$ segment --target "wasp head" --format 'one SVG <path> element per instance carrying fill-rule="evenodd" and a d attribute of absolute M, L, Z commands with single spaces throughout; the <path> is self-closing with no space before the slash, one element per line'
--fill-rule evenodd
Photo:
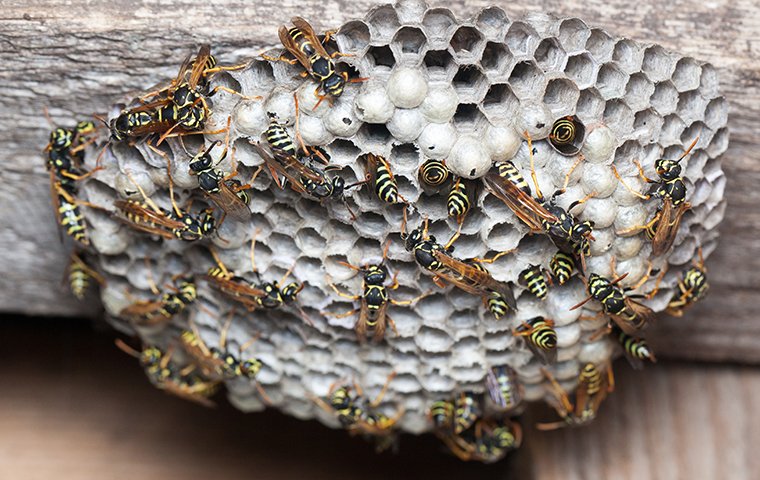
<path fill-rule="evenodd" d="M 671 160 L 667 159 L 658 159 L 655 163 L 655 169 L 657 173 L 662 179 L 667 181 L 672 180 L 679 177 L 681 173 L 682 169 L 678 161 Z"/>
<path fill-rule="evenodd" d="M 283 286 L 282 293 L 282 297 L 285 302 L 291 302 L 296 300 L 298 293 L 303 289 L 303 285 L 296 282 L 292 282 L 284 287 Z"/>
<path fill-rule="evenodd" d="M 254 379 L 263 366 L 262 362 L 258 359 L 254 358 L 254 359 L 245 360 L 240 363 L 240 370 L 242 375 L 250 379 Z"/>
<path fill-rule="evenodd" d="M 387 270 L 384 265 L 380 264 L 381 265 L 372 265 L 367 268 L 364 272 L 364 279 L 365 283 L 372 285 L 382 285 L 385 281 L 387 277 Z"/>

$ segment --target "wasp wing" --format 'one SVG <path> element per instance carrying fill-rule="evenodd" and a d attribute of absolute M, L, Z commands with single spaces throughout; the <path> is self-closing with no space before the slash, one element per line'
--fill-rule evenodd
<path fill-rule="evenodd" d="M 242 199 L 224 182 L 219 182 L 219 191 L 214 193 L 207 193 L 208 196 L 226 213 L 236 220 L 240 222 L 248 221 L 251 217 L 251 211 Z"/>
<path fill-rule="evenodd" d="M 672 247 L 679 229 L 682 218 L 685 212 L 689 210 L 691 206 L 688 202 L 684 202 L 677 207 L 674 207 L 669 197 L 665 197 L 661 208 L 659 221 L 657 223 L 656 231 L 652 241 L 652 252 L 654 256 L 660 256 L 666 253 Z"/>
<path fill-rule="evenodd" d="M 306 71 L 310 74 L 312 73 L 312 66 L 308 57 L 299 47 L 295 40 L 290 36 L 289 29 L 285 26 L 281 26 L 278 31 L 278 35 L 281 42 L 288 52 L 294 56 L 297 61 L 301 64 Z"/>
<path fill-rule="evenodd" d="M 326 51 L 322 43 L 314 32 L 313 28 L 306 20 L 301 17 L 295 17 L 291 19 L 291 21 L 295 27 L 299 29 L 303 33 L 306 38 L 312 45 L 318 55 L 324 58 L 331 58 L 329 54 Z"/>

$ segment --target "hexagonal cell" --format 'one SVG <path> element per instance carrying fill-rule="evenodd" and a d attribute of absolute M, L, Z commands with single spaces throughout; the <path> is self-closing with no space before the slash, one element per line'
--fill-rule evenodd
<path fill-rule="evenodd" d="M 488 90 L 482 104 L 482 108 L 486 114 L 493 117 L 504 116 L 508 117 L 515 113 L 519 107 L 519 101 L 509 85 L 507 84 L 493 84 Z"/>
<path fill-rule="evenodd" d="M 475 66 L 467 65 L 462 65 L 459 69 L 453 79 L 452 84 L 459 97 L 461 102 L 477 102 L 481 100 L 485 94 L 488 86 L 488 81 L 483 73 Z"/>
<path fill-rule="evenodd" d="M 543 90 L 545 78 L 542 72 L 533 61 L 524 61 L 516 64 L 509 78 L 509 82 L 518 98 L 525 98 L 534 96 Z"/>
<path fill-rule="evenodd" d="M 715 130 L 727 124 L 728 106 L 724 97 L 719 97 L 710 101 L 707 106 L 705 112 L 705 121 L 710 128 Z"/>
<path fill-rule="evenodd" d="M 363 22 L 359 20 L 355 20 L 345 23 L 340 29 L 336 35 L 336 40 L 340 48 L 340 52 L 352 54 L 360 54 L 369 43 L 370 37 L 369 27 Z"/>
<path fill-rule="evenodd" d="M 399 61 L 405 57 L 416 57 L 426 49 L 427 39 L 424 33 L 419 28 L 405 26 L 398 31 L 392 40 L 391 47 L 395 52 Z"/>
<path fill-rule="evenodd" d="M 580 96 L 580 92 L 575 84 L 567 79 L 559 78 L 548 81 L 544 96 L 544 103 L 556 114 L 561 116 L 573 113 L 576 105 Z"/>
<path fill-rule="evenodd" d="M 634 117 L 633 113 L 627 105 L 620 100 L 612 100 L 607 103 L 603 116 L 605 124 L 614 131 L 616 131 L 620 134 L 624 134 L 630 131 L 633 127 Z"/>
<path fill-rule="evenodd" d="M 559 38 L 566 51 L 571 52 L 581 51 L 585 46 L 586 41 L 590 34 L 590 29 L 583 21 L 577 18 L 571 18 L 562 21 L 559 28 Z"/>
<path fill-rule="evenodd" d="M 477 17 L 476 22 L 478 29 L 490 39 L 498 39 L 509 26 L 510 20 L 502 9 L 498 7 L 490 7 L 482 10 Z"/>
<path fill-rule="evenodd" d="M 644 57 L 644 52 L 640 45 L 633 40 L 625 39 L 621 39 L 614 46 L 612 58 L 625 73 L 632 73 L 640 71 Z"/>
<path fill-rule="evenodd" d="M 534 54 L 536 60 L 538 64 L 545 72 L 554 71 L 562 71 L 562 70 L 568 57 L 556 38 L 546 38 L 540 42 Z"/>
<path fill-rule="evenodd" d="M 636 73 L 630 77 L 626 86 L 625 101 L 634 111 L 649 107 L 649 100 L 654 92 L 655 88 L 654 84 L 648 80 L 644 74 L 640 73 Z"/>
<path fill-rule="evenodd" d="M 432 47 L 437 48 L 445 48 L 451 35 L 451 33 L 457 23 L 456 19 L 449 9 L 441 8 L 433 8 L 426 12 L 422 22 Z"/>
<path fill-rule="evenodd" d="M 498 75 L 499 74 L 505 74 L 510 66 L 513 58 L 511 53 L 507 47 L 503 43 L 487 42 L 482 54 L 480 64 L 486 73 Z"/>
<path fill-rule="evenodd" d="M 394 32 L 399 28 L 400 24 L 396 11 L 391 5 L 382 5 L 372 10 L 365 18 L 366 22 L 369 24 L 371 36 L 371 42 L 377 44 L 383 42 L 389 42 Z"/>
<path fill-rule="evenodd" d="M 596 78 L 596 65 L 589 55 L 585 53 L 584 54 L 573 56 L 568 59 L 565 68 L 565 72 L 568 77 L 574 80 L 581 90 L 589 87 L 593 85 Z"/>
<path fill-rule="evenodd" d="M 609 63 L 603 65 L 599 71 L 597 82 L 597 89 L 602 96 L 607 100 L 614 98 L 622 97 L 625 91 L 628 76 L 618 68 L 615 64 Z"/>
<path fill-rule="evenodd" d="M 483 36 L 476 28 L 468 26 L 461 26 L 454 34 L 451 39 L 450 44 L 452 49 L 457 56 L 461 58 L 468 58 L 479 57 L 484 44 L 484 40 Z"/>
<path fill-rule="evenodd" d="M 586 48 L 592 55 L 598 63 L 603 63 L 611 61 L 614 47 L 614 40 L 607 33 L 600 29 L 591 29 L 591 33 L 586 43 Z"/>
<path fill-rule="evenodd" d="M 536 31 L 531 26 L 521 22 L 515 22 L 510 26 L 505 38 L 506 42 L 515 56 L 527 56 L 533 53 L 539 41 L 539 37 Z"/>
<path fill-rule="evenodd" d="M 670 81 L 665 81 L 655 85 L 655 90 L 650 99 L 650 102 L 652 106 L 659 114 L 664 116 L 672 113 L 675 111 L 678 104 L 679 96 L 677 91 Z"/>
<path fill-rule="evenodd" d="M 636 113 L 634 121 L 634 129 L 637 136 L 643 139 L 654 139 L 656 135 L 660 130 L 664 122 L 661 116 L 657 114 L 652 108 L 643 110 Z"/>
<path fill-rule="evenodd" d="M 453 72 L 457 70 L 452 55 L 446 50 L 429 50 L 424 57 L 424 63 L 428 71 L 431 76 L 440 76 L 444 77 L 453 75 Z"/>
<path fill-rule="evenodd" d="M 374 124 L 364 123 L 357 133 L 357 139 L 360 144 L 369 144 L 386 145 L 389 140 L 393 137 L 385 124 Z"/>
<path fill-rule="evenodd" d="M 683 131 L 681 138 L 682 145 L 690 145 L 695 139 L 700 138 L 698 145 L 704 145 L 704 140 L 711 137 L 712 133 L 708 127 L 702 121 L 696 121 Z"/>
<path fill-rule="evenodd" d="M 728 130 L 725 126 L 716 131 L 713 137 L 713 140 L 707 148 L 707 152 L 712 158 L 716 158 L 720 155 L 725 152 L 728 146 L 728 142 L 729 138 Z M 718 164 L 718 162 L 714 162 L 712 163 Z"/>
<path fill-rule="evenodd" d="M 642 69 L 647 75 L 650 80 L 654 82 L 659 82 L 667 80 L 671 77 L 675 67 L 675 61 L 672 55 L 660 46 L 651 46 L 645 50 Z"/>
<path fill-rule="evenodd" d="M 697 61 L 692 58 L 685 57 L 680 59 L 677 63 L 672 77 L 672 81 L 674 85 L 679 92 L 683 92 L 699 88 L 701 77 L 701 67 Z"/>
<path fill-rule="evenodd" d="M 486 119 L 479 109 L 477 104 L 460 104 L 453 118 L 454 124 L 457 130 L 476 130 L 484 125 L 486 121 Z"/>
<path fill-rule="evenodd" d="M 704 115 L 707 105 L 707 100 L 697 91 L 690 91 L 681 94 L 676 111 L 681 118 L 687 123 L 691 123 L 704 117 Z"/>
<path fill-rule="evenodd" d="M 581 91 L 576 109 L 577 115 L 588 123 L 600 120 L 604 111 L 605 105 L 605 101 L 594 87 Z"/>
<path fill-rule="evenodd" d="M 665 146 L 677 144 L 680 144 L 680 137 L 686 126 L 682 120 L 675 114 L 671 114 L 664 118 L 664 122 L 660 134 L 659 143 Z"/>
<path fill-rule="evenodd" d="M 703 95 L 708 98 L 712 98 L 719 95 L 719 85 L 718 74 L 714 66 L 707 64 L 701 65 L 702 72 L 700 78 L 700 89 Z"/>
<path fill-rule="evenodd" d="M 393 53 L 390 47 L 386 45 L 380 46 L 373 46 L 369 48 L 365 57 L 365 58 L 369 60 L 374 70 L 380 69 L 387 70 L 389 73 L 396 62 Z"/>

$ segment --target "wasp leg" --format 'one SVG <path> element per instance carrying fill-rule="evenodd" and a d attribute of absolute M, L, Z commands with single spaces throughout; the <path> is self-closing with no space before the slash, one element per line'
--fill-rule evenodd
<path fill-rule="evenodd" d="M 644 200 L 648 200 L 652 197 L 649 195 L 645 195 L 641 193 L 636 191 L 631 187 L 624 181 L 614 165 L 612 166 L 613 173 L 620 183 L 632 194 Z M 643 176 L 643 169 L 641 173 Z"/>
<path fill-rule="evenodd" d="M 276 62 L 280 61 L 285 62 L 291 65 L 295 65 L 299 61 L 295 58 L 289 58 L 284 55 L 280 55 L 279 57 L 274 57 L 264 54 L 260 54 L 261 58 L 267 61 Z"/>
<path fill-rule="evenodd" d="M 224 86 L 217 86 L 207 95 L 210 97 L 214 95 L 220 91 L 223 91 L 240 97 L 245 100 L 259 100 L 263 98 L 260 96 L 249 96 L 245 95 L 240 92 Z"/>
<path fill-rule="evenodd" d="M 348 299 L 354 301 L 361 299 L 361 295 L 351 295 L 341 291 L 338 288 L 334 283 L 329 283 L 330 287 L 340 296 Z"/>
<path fill-rule="evenodd" d="M 372 408 L 376 408 L 380 404 L 388 389 L 391 382 L 396 376 L 397 372 L 393 371 L 388 377 L 382 389 L 378 395 L 373 401 L 369 402 L 369 406 Z"/>

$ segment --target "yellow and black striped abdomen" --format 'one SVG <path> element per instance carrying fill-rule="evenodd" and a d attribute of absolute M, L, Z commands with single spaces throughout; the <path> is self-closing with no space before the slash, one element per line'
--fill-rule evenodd
<path fill-rule="evenodd" d="M 273 118 L 265 132 L 265 137 L 272 148 L 291 156 L 296 156 L 297 150 L 295 143 L 292 140 L 284 126 L 280 124 Z"/>
<path fill-rule="evenodd" d="M 683 283 L 687 290 L 691 292 L 690 297 L 695 301 L 700 299 L 706 292 L 709 287 L 706 276 L 703 270 L 693 267 L 685 272 Z"/>
<path fill-rule="evenodd" d="M 548 286 L 541 267 L 537 266 L 532 266 L 527 269 L 522 271 L 518 276 L 520 283 L 524 285 L 533 295 L 542 300 L 546 298 L 548 293 Z"/>
<path fill-rule="evenodd" d="M 90 275 L 83 269 L 81 265 L 75 263 L 71 265 L 69 273 L 69 282 L 72 293 L 80 300 L 84 298 L 90 284 Z"/>
<path fill-rule="evenodd" d="M 63 196 L 59 196 L 59 205 L 58 210 L 61 225 L 65 230 L 66 234 L 73 238 L 77 242 L 87 245 L 89 241 L 87 237 L 86 226 L 84 218 L 78 205 L 70 202 Z"/>
<path fill-rule="evenodd" d="M 523 176 L 511 161 L 497 163 L 498 172 L 499 176 L 517 186 L 521 190 L 528 195 L 532 195 L 530 187 Z"/>
<path fill-rule="evenodd" d="M 590 396 L 595 395 L 601 391 L 603 387 L 603 380 L 601 372 L 598 369 L 593 363 L 586 363 L 584 366 L 579 376 L 579 384 L 585 386 L 586 393 Z"/>
<path fill-rule="evenodd" d="M 448 215 L 460 219 L 469 211 L 470 206 L 470 202 L 465 183 L 458 179 L 455 183 L 450 192 L 447 199 L 447 205 Z"/>
<path fill-rule="evenodd" d="M 395 180 L 392 174 L 384 162 L 379 162 L 375 172 L 375 192 L 380 199 L 388 203 L 397 203 L 398 199 L 398 188 Z"/>
<path fill-rule="evenodd" d="M 554 278 L 559 285 L 562 285 L 567 282 L 572 275 L 575 268 L 575 260 L 572 255 L 566 253 L 559 250 L 552 258 L 550 265 L 550 269 Z"/>
<path fill-rule="evenodd" d="M 553 327 L 542 318 L 538 317 L 530 323 L 531 328 L 531 332 L 528 338 L 531 343 L 542 350 L 551 350 L 557 347 L 557 334 Z"/>
<path fill-rule="evenodd" d="M 558 120 L 554 123 L 550 135 L 550 139 L 554 144 L 559 145 L 570 144 L 575 140 L 576 134 L 576 126 L 571 117 L 566 117 Z"/>
<path fill-rule="evenodd" d="M 428 185 L 436 187 L 441 185 L 446 182 L 449 176 L 450 172 L 442 160 L 428 159 L 419 169 L 419 176 L 422 181 Z"/>

